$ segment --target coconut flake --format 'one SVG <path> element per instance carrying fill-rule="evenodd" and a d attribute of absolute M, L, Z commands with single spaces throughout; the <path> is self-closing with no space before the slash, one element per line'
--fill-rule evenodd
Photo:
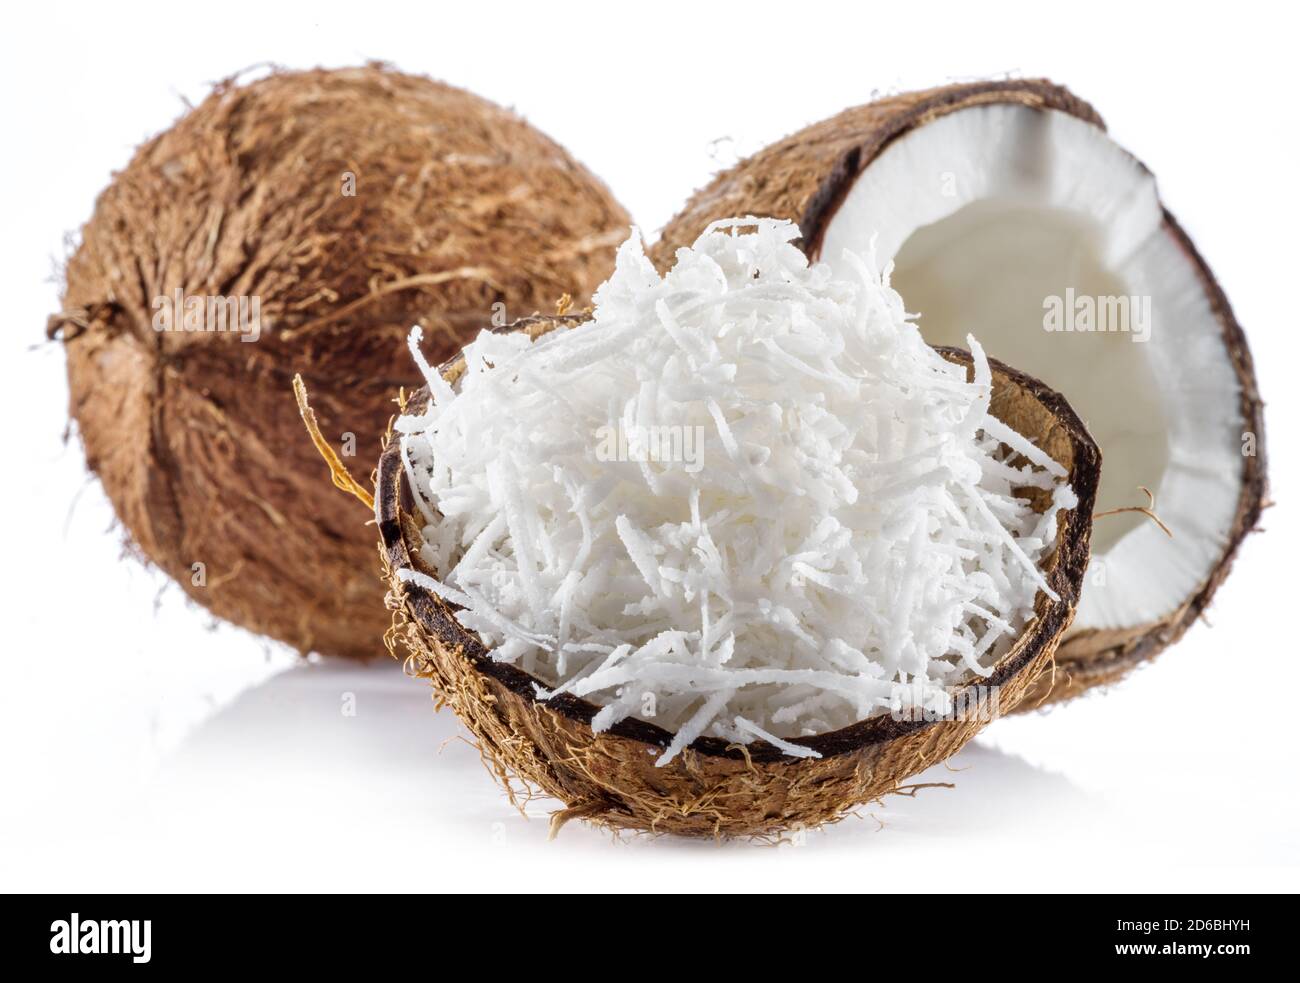
<path fill-rule="evenodd" d="M 805 758 L 820 758 L 821 754 L 813 749 L 786 741 L 765 730 L 744 717 L 736 716 L 734 720 L 735 726 L 750 737 L 764 740 L 771 744 L 778 749 L 791 756 Z"/>

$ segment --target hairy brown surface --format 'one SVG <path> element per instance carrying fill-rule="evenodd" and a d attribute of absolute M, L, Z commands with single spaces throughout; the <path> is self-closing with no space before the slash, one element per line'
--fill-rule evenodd
<path fill-rule="evenodd" d="M 566 803 L 556 821 L 577 817 L 609 827 L 697 836 L 765 836 L 833 821 L 855 807 L 898 791 L 907 778 L 953 754 L 987 723 L 987 717 L 973 712 L 953 720 L 897 720 L 882 715 L 827 734 L 794 740 L 821 753 L 821 759 L 793 758 L 762 741 L 742 746 L 701 737 L 663 769 L 653 764 L 673 735 L 652 723 L 629 718 L 598 735 L 588 726 L 598 706 L 567 694 L 543 704 L 535 699 L 535 678 L 513 666 L 492 661 L 490 652 L 455 620 L 455 609 L 434 594 L 397 579 L 400 568 L 419 569 L 420 526 L 395 441 L 385 450 L 379 465 L 376 506 L 393 619 L 387 642 L 411 674 L 431 681 L 439 705 L 449 705 L 475 735 L 485 763 L 515 801 L 539 790 Z M 1038 594 L 1034 618 L 987 678 L 974 682 L 992 689 L 999 713 L 1014 707 L 1037 676 L 1049 667 L 1057 644 L 1072 619 L 1087 562 L 1100 455 L 1089 434 L 1062 397 L 1031 378 L 992 361 L 994 378 L 992 412 L 1037 443 L 1068 470 L 1079 507 L 1062 515 L 1056 549 L 1043 570 L 1060 601 Z M 533 320 L 521 326 L 535 336 L 581 319 Z M 445 376 L 454 383 L 465 363 L 461 360 L 443 368 Z M 946 358 L 970 365 L 968 353 L 943 348 Z M 411 408 L 417 412 L 428 396 L 422 389 Z M 963 687 L 953 687 L 955 699 L 962 700 Z"/>
<path fill-rule="evenodd" d="M 336 491 L 299 420 L 289 383 L 296 372 L 305 377 L 325 436 L 337 445 L 352 433 L 358 459 L 372 461 L 399 386 L 419 377 L 403 344 L 413 323 L 425 326 L 425 351 L 436 364 L 497 316 L 547 311 L 567 292 L 581 304 L 612 270 L 615 249 L 630 221 L 602 184 L 557 145 L 507 109 L 438 82 L 370 64 L 360 68 L 277 73 L 243 86 L 227 80 L 169 130 L 145 143 L 99 198 L 68 266 L 63 310 L 49 321 L 66 345 L 71 402 L 90 468 L 99 476 L 135 546 L 214 614 L 301 649 L 355 657 L 377 655 L 388 620 L 376 580 L 374 533 L 356 502 Z M 252 344 L 231 333 L 155 332 L 153 300 L 180 287 L 190 296 L 257 296 L 261 305 L 261 339 Z M 192 584 L 195 563 L 205 565 L 206 587 Z"/>
<path fill-rule="evenodd" d="M 719 219 L 749 215 L 787 219 L 799 224 L 804 251 L 817 259 L 824 232 L 855 180 L 893 140 L 944 115 L 981 104 L 1010 103 L 1068 113 L 1104 130 L 1104 123 L 1092 107 L 1062 87 L 1041 78 L 957 84 L 897 95 L 845 111 L 785 138 L 722 173 L 696 193 L 664 230 L 650 255 L 662 271 L 672 265 L 675 249 L 691 245 L 708 224 Z M 1268 493 L 1263 410 L 1247 341 L 1220 286 L 1173 216 L 1165 212 L 1165 226 L 1194 267 L 1220 325 L 1225 348 L 1242 390 L 1240 406 L 1244 429 L 1256 435 L 1257 455 L 1245 458 L 1234 522 L 1215 569 L 1180 607 L 1159 620 L 1120 631 L 1082 631 L 1068 635 L 1057 652 L 1055 673 L 1040 680 L 1020 709 L 1024 710 L 1070 698 L 1098 685 L 1114 682 L 1179 639 L 1202 613 L 1229 572 L 1243 538 L 1255 528 Z"/>

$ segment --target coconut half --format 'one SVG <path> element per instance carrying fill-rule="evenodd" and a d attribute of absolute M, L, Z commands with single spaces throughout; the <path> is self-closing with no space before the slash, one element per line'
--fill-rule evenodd
<path fill-rule="evenodd" d="M 1151 172 L 1109 138 L 1096 111 L 1063 88 L 1039 79 L 955 85 L 888 98 L 805 128 L 721 174 L 669 223 L 652 254 L 661 270 L 712 221 L 735 213 L 791 219 L 800 225 L 805 252 L 843 274 L 844 250 L 875 250 L 878 263 L 895 262 L 893 281 L 930 344 L 953 345 L 973 333 L 991 354 L 1065 392 L 1102 449 L 1107 460 L 1096 503 L 1102 512 L 1146 503 L 1141 488 L 1150 489 L 1170 537 L 1153 520 L 1134 512 L 1109 515 L 1097 522 L 1091 565 L 1073 628 L 1058 650 L 1056 672 L 1037 686 L 1024 707 L 1065 698 L 1120 677 L 1179 638 L 1208 604 L 1247 532 L 1256 525 L 1267 490 L 1262 410 L 1247 342 L 1221 289 L 1186 235 L 1161 204 Z"/>
<path fill-rule="evenodd" d="M 538 789 L 566 803 L 552 827 L 577 816 L 608 827 L 701 836 L 765 836 L 833 821 L 852 808 L 896 791 L 907 778 L 952 755 L 998 714 L 1015 707 L 1047 666 L 1073 615 L 1085 571 L 1100 462 L 1099 450 L 1063 397 L 1026 375 L 990 360 L 993 376 L 991 411 L 1062 465 L 1079 503 L 1059 523 L 1055 549 L 1042 567 L 1056 600 L 1039 590 L 1030 621 L 986 677 L 953 687 L 954 704 L 965 709 L 946 719 L 899 719 L 883 714 L 828 733 L 792 739 L 821 757 L 796 757 L 763 740 L 740 746 L 715 737 L 699 737 L 665 766 L 655 765 L 675 735 L 653 723 L 629 716 L 599 734 L 590 726 L 600 706 L 567 693 L 541 703 L 537 691 L 544 681 L 507 662 L 494 661 L 490 650 L 457 620 L 455 606 L 413 580 L 408 571 L 435 576 L 421 558 L 423 525 L 402 460 L 400 441 L 390 440 L 379 463 L 375 505 L 394 621 L 386 639 L 391 652 L 405 659 L 408 673 L 431 682 L 440 705 L 449 705 L 476 737 L 485 763 L 514 801 Z M 530 318 L 514 327 L 533 337 L 580 323 L 582 318 Z M 439 370 L 453 387 L 466 367 L 460 358 Z M 404 410 L 421 413 L 429 398 L 424 388 Z M 959 364 L 972 364 L 967 352 L 946 348 L 944 356 Z M 1030 498 L 1040 512 L 1050 496 Z"/>

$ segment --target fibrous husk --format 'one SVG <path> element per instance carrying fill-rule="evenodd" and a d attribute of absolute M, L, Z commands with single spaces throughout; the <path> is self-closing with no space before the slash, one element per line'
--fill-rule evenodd
<path fill-rule="evenodd" d="M 666 227 L 649 254 L 661 271 L 671 267 L 676 249 L 690 245 L 709 223 L 735 214 L 793 220 L 803 233 L 800 244 L 811 260 L 819 259 L 824 233 L 854 181 L 892 141 L 947 114 L 982 104 L 1011 104 L 1065 113 L 1104 130 L 1103 120 L 1091 106 L 1062 87 L 1041 78 L 956 84 L 891 96 L 843 112 L 783 139 L 723 172 L 696 193 Z M 1230 569 L 1244 536 L 1256 527 L 1268 493 L 1262 404 L 1246 339 L 1220 286 L 1186 234 L 1166 209 L 1164 227 L 1193 266 L 1221 331 L 1223 343 L 1240 387 L 1240 410 L 1244 431 L 1255 435 L 1256 453 L 1244 458 L 1235 516 L 1212 573 L 1176 609 L 1154 621 L 1117 630 L 1086 629 L 1067 634 L 1057 651 L 1055 670 L 1032 686 L 1020 711 L 1067 699 L 1100 685 L 1113 683 L 1178 640 L 1203 612 Z"/>
<path fill-rule="evenodd" d="M 695 836 L 767 836 L 833 821 L 854 808 L 899 790 L 907 778 L 952 755 L 994 717 L 1014 706 L 1040 673 L 1048 671 L 1057 643 L 1072 619 L 1087 561 L 1101 454 L 1064 398 L 1035 380 L 990 359 L 993 372 L 992 412 L 1065 466 L 1079 505 L 1061 517 L 1056 548 L 1043 570 L 1059 601 L 1038 593 L 1034 617 L 987 678 L 953 688 L 954 704 L 969 711 L 946 720 L 898 720 L 884 714 L 833 732 L 794 740 L 822 754 L 820 758 L 794 758 L 761 741 L 742 746 L 702 737 L 662 769 L 654 764 L 673 735 L 652 723 L 629 717 L 599 735 L 588 725 L 599 707 L 567 693 L 542 704 L 536 698 L 537 679 L 511 664 L 493 661 L 487 648 L 455 619 L 455 608 L 431 592 L 400 580 L 398 570 L 413 569 L 432 575 L 419 558 L 422 525 L 408 485 L 397 441 L 390 443 L 380 460 L 375 504 L 394 620 L 387 639 L 391 650 L 406 661 L 407 671 L 432 683 L 439 705 L 449 705 L 476 737 L 485 763 L 511 794 L 542 791 L 566 804 L 555 820 L 579 817 L 607 827 Z M 519 326 L 534 337 L 580 319 L 532 319 Z M 443 375 L 453 384 L 465 367 L 461 360 L 443 367 Z M 969 366 L 968 353 L 945 348 L 945 357 Z M 429 395 L 421 389 L 409 410 L 419 413 Z M 976 696 L 975 683 L 985 687 L 982 704 Z M 1044 495 L 1034 506 L 1040 510 L 1048 504 Z"/>
<path fill-rule="evenodd" d="M 423 325 L 428 356 L 445 360 L 482 327 L 553 307 L 567 293 L 579 304 L 607 277 L 629 220 L 604 186 L 560 147 L 509 111 L 460 89 L 374 64 L 351 69 L 278 72 L 243 86 L 229 79 L 167 131 L 145 143 L 101 195 L 70 261 L 62 312 L 49 321 L 66 346 L 72 410 L 86 453 L 137 549 L 216 615 L 304 650 L 358 657 L 377 654 L 388 621 L 377 585 L 373 533 L 355 503 L 336 493 L 299 420 L 289 383 L 296 372 L 306 377 L 326 439 L 364 461 L 372 457 L 394 411 L 393 395 L 412 373 L 404 340 L 413 323 Z M 237 333 L 155 331 L 155 303 L 180 288 L 187 296 L 258 297 L 261 310 L 261 337 L 245 343 Z"/>

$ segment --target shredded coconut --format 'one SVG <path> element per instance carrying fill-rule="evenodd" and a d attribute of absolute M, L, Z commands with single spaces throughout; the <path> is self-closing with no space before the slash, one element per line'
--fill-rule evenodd
<path fill-rule="evenodd" d="M 980 345 L 970 337 L 974 379 L 927 347 L 873 258 L 850 257 L 858 282 L 838 282 L 794 246 L 795 225 L 765 218 L 714 222 L 662 279 L 645 257 L 634 229 L 586 324 L 540 337 L 484 332 L 465 349 L 466 370 L 453 390 L 411 346 L 433 396 L 425 412 L 398 420 L 403 460 L 424 519 L 422 558 L 439 578 L 404 570 L 402 576 L 458 606 L 457 616 L 493 653 L 541 679 L 540 700 L 569 692 L 602 705 L 592 727 L 602 731 L 633 715 L 676 733 L 658 761 L 664 765 L 702 734 L 743 743 L 763 739 L 789 754 L 816 755 L 788 739 L 826 732 L 906 704 L 946 711 L 951 685 L 988 674 L 1031 615 L 1037 591 L 1052 594 L 1039 568 L 1055 543 L 1058 512 L 1076 505 L 1059 464 L 989 414 L 992 374 Z M 1017 487 L 1051 488 L 1053 505 L 1041 516 L 1011 492 Z"/>

